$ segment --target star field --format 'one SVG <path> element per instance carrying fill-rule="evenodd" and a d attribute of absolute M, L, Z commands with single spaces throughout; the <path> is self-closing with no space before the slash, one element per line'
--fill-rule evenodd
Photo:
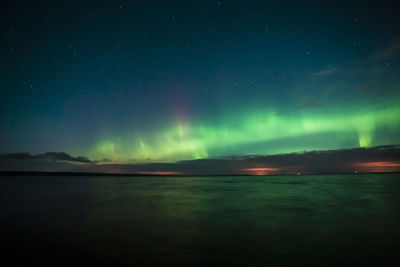
<path fill-rule="evenodd" d="M 33 2 L 9 1 L 1 4 L 0 51 L 1 96 L 0 101 L 0 153 L 44 153 L 50 151 L 62 151 L 71 155 L 87 157 L 94 161 L 104 160 L 116 164 L 168 163 L 185 160 L 218 158 L 235 155 L 267 155 L 318 150 L 336 150 L 400 144 L 400 78 L 399 74 L 400 43 L 399 18 L 391 1 L 326 1 L 289 2 L 271 1 L 82 1 Z"/>

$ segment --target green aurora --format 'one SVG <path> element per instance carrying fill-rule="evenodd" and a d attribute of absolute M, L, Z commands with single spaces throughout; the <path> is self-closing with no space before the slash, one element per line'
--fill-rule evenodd
<path fill-rule="evenodd" d="M 400 130 L 400 104 L 395 104 L 382 108 L 375 108 L 368 110 L 360 108 L 351 112 L 336 110 L 300 110 L 296 113 L 290 114 L 280 114 L 275 111 L 267 110 L 246 113 L 242 115 L 232 114 L 228 115 L 218 122 L 210 123 L 176 123 L 169 127 L 149 133 L 135 133 L 129 137 L 119 136 L 112 138 L 105 138 L 99 141 L 90 150 L 88 157 L 99 160 L 106 158 L 113 163 L 173 162 L 175 161 L 219 157 L 233 154 L 238 155 L 290 153 L 308 150 L 330 150 L 354 147 L 366 147 L 396 143 L 400 142 L 399 137 L 396 133 Z M 288 144 L 288 140 L 296 139 L 296 141 Z"/>

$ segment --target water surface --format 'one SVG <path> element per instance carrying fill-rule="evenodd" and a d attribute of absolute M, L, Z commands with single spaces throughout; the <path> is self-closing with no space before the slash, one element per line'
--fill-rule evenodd
<path fill-rule="evenodd" d="M 400 265 L 400 177 L 396 174 L 358 175 L 218 177 L 81 177 L 56 176 L 52 177 L 29 176 L 0 177 L 0 232 L 5 254 L 16 262 L 23 259 L 35 264 L 54 263 L 58 265 L 93 264 L 128 265 L 132 264 L 151 265 L 316 265 L 320 266 L 355 265 L 396 266 Z"/>

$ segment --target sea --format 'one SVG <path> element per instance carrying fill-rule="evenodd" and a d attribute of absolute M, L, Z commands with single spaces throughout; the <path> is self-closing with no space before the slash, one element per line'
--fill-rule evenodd
<path fill-rule="evenodd" d="M 50 265 L 55 266 L 400 266 L 400 174 L 353 174 L 345 175 L 220 176 L 216 177 L 96 176 L 0 176 L 0 218 L 1 266 L 15 266 L 25 264 L 32 266 Z"/>

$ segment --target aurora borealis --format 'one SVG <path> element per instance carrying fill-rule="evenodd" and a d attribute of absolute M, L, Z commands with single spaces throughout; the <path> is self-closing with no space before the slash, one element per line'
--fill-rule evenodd
<path fill-rule="evenodd" d="M 400 107 L 395 107 L 364 112 L 358 111 L 353 115 L 339 115 L 335 114 L 329 115 L 313 114 L 289 116 L 278 116 L 271 112 L 263 111 L 249 115 L 232 123 L 230 118 L 225 118 L 225 123 L 211 126 L 178 124 L 169 129 L 162 131 L 147 139 L 136 137 L 130 139 L 112 139 L 101 141 L 95 147 L 91 158 L 109 158 L 113 161 L 123 161 L 127 159 L 135 159 L 140 162 L 144 162 L 153 160 L 167 162 L 173 160 L 198 159 L 244 153 L 249 154 L 259 153 L 264 154 L 271 152 L 275 154 L 310 150 L 339 149 L 351 147 L 366 147 L 390 144 L 399 140 L 396 134 L 400 127 Z M 379 142 L 379 136 L 373 136 L 385 129 L 394 136 Z M 300 139 L 299 143 L 293 140 L 289 146 L 284 143 L 291 139 Z M 257 148 L 260 144 L 265 146 Z M 268 150 L 268 146 L 274 148 Z"/>
<path fill-rule="evenodd" d="M 342 170 L 400 171 L 398 155 L 390 149 L 391 156 L 380 160 L 375 147 L 390 147 L 397 150 L 400 143 L 400 41 L 399 18 L 392 3 L 388 1 L 317 2 L 312 0 L 304 3 L 265 1 L 147 1 L 80 1 L 71 5 L 69 1 L 38 3 L 8 1 L 2 9 L 0 53 L 1 57 L 0 140 L 1 170 L 43 170 L 121 172 L 134 172 L 146 174 L 187 174 L 190 169 L 170 167 L 174 164 L 199 163 L 199 168 L 192 164 L 190 174 L 203 173 L 245 173 L 247 169 L 261 174 L 306 171 L 307 161 L 291 166 L 276 162 L 272 164 L 245 164 L 238 169 L 232 164 L 220 171 L 220 159 L 270 157 L 324 151 L 343 157 L 343 153 L 373 151 L 373 161 L 356 162 Z M 26 160 L 46 161 L 34 168 Z M 64 152 L 65 154 L 42 154 L 51 151 Z M 319 170 L 334 171 L 333 167 Z M 207 170 L 200 166 L 206 162 Z"/>

